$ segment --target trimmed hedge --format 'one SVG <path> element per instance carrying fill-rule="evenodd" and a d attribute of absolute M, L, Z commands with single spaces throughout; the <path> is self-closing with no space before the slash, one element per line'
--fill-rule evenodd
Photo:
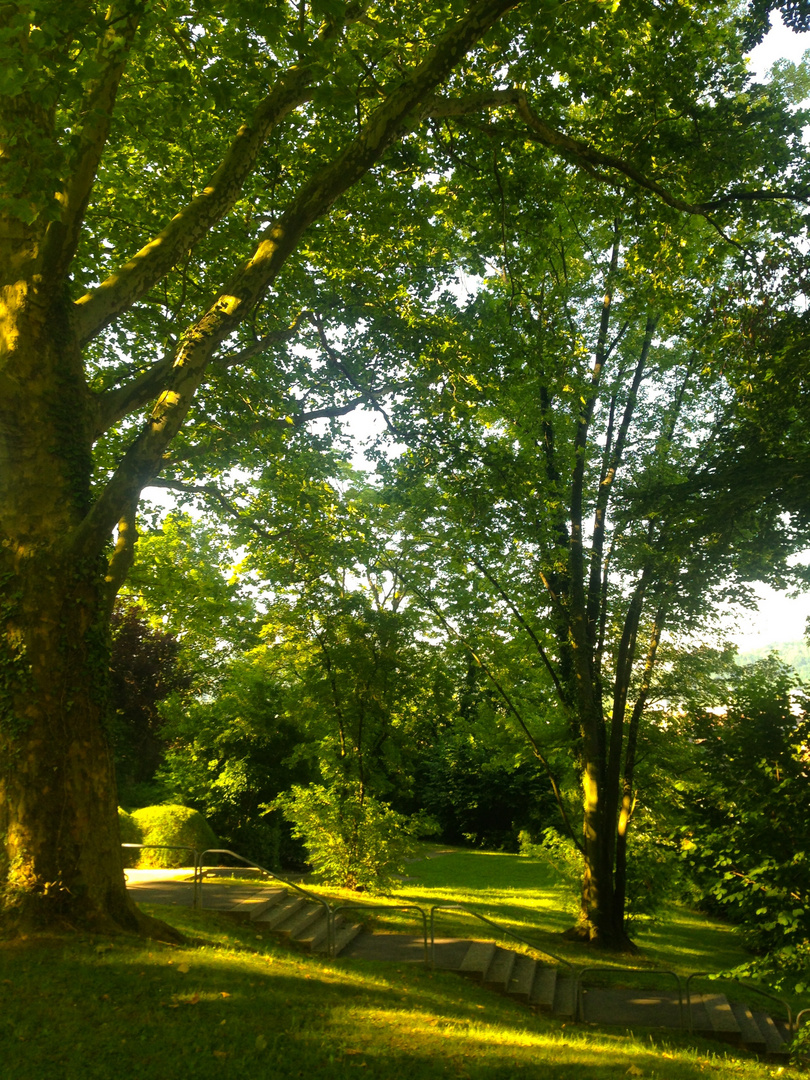
<path fill-rule="evenodd" d="M 199 851 L 214 847 L 220 847 L 220 843 L 207 821 L 198 811 L 180 805 L 160 805 L 140 809 L 127 816 L 120 810 L 122 842 L 178 846 Z M 168 868 L 190 866 L 193 861 L 191 850 L 150 850 L 148 848 L 126 860 L 139 868 L 158 867 Z M 129 829 L 130 822 L 137 830 L 140 838 L 131 840 L 124 836 L 125 829 Z M 129 822 L 124 824 L 124 816 L 129 817 Z"/>

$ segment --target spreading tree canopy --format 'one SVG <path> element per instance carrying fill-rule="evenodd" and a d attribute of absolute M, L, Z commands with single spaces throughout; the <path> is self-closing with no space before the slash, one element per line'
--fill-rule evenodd
<path fill-rule="evenodd" d="M 237 465 L 256 472 L 269 468 L 309 417 L 331 417 L 391 389 L 385 357 L 365 372 L 339 365 L 326 332 L 347 317 L 357 326 L 363 302 L 430 295 L 432 270 L 448 260 L 424 203 L 439 138 L 491 117 L 514 137 L 559 156 L 609 186 L 632 185 L 679 214 L 696 214 L 732 232 L 738 206 L 773 205 L 802 194 L 801 144 L 783 103 L 760 90 L 746 90 L 735 15 L 710 2 L 691 9 L 636 0 L 627 4 L 435 0 L 286 3 L 114 0 L 110 5 L 69 0 L 25 0 L 0 6 L 0 583 L 4 630 L 0 688 L 0 876 L 4 917 L 20 922 L 139 928 L 147 924 L 127 898 L 122 877 L 109 746 L 106 732 L 109 612 L 131 562 L 139 494 L 161 473 L 176 486 L 194 486 Z M 285 347 L 305 330 L 324 348 L 316 360 Z"/>

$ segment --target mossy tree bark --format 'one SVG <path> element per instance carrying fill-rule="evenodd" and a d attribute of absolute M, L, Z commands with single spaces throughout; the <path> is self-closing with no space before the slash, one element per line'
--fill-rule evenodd
<path fill-rule="evenodd" d="M 83 550 L 74 540 L 90 504 L 91 405 L 66 303 L 43 283 L 16 289 L 6 282 L 5 334 L 9 349 L 0 392 L 0 520 L 3 538 L 0 561 L 5 628 L 0 691 L 0 827 L 5 909 L 12 920 L 28 926 L 75 925 L 137 929 L 142 921 L 124 888 L 111 760 L 104 725 L 108 665 L 105 572 L 102 550 Z"/>

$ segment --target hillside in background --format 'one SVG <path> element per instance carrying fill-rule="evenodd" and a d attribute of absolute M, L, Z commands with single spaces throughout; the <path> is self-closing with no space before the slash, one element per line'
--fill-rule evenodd
<path fill-rule="evenodd" d="M 788 642 L 774 643 L 757 649 L 738 653 L 737 661 L 741 666 L 751 664 L 766 657 L 772 652 L 776 652 L 783 661 L 793 667 L 801 679 L 810 681 L 810 647 L 802 640 Z"/>

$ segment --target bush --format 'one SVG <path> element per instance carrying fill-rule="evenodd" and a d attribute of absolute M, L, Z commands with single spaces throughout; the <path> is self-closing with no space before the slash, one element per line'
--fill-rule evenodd
<path fill-rule="evenodd" d="M 147 845 L 164 845 L 179 846 L 200 851 L 219 846 L 219 842 L 205 818 L 198 811 L 179 805 L 159 805 L 136 810 L 129 817 L 141 834 L 140 842 Z M 188 866 L 193 860 L 191 850 L 146 850 L 132 863 L 140 868 L 153 867 L 177 867 Z"/>
<path fill-rule="evenodd" d="M 141 830 L 130 814 L 122 808 L 118 807 L 119 830 L 121 843 L 143 843 Z M 138 866 L 140 853 L 137 849 L 122 849 L 123 866 L 126 868 Z"/>
<path fill-rule="evenodd" d="M 273 803 L 293 825 L 293 835 L 301 839 L 306 847 L 311 865 L 326 883 L 357 890 L 381 891 L 392 886 L 395 875 L 403 872 L 406 858 L 415 854 L 417 837 L 431 832 L 431 824 L 424 819 L 408 819 L 364 793 L 358 783 L 347 783 L 339 787 L 327 788 L 321 785 L 294 788 Z"/>
<path fill-rule="evenodd" d="M 570 837 L 561 835 L 554 827 L 548 827 L 542 831 L 540 843 L 534 842 L 529 832 L 523 829 L 518 836 L 520 854 L 532 858 L 541 859 L 551 866 L 560 877 L 570 888 L 569 899 L 565 906 L 573 916 L 579 912 L 579 887 L 581 883 L 584 866 L 582 857 Z"/>
<path fill-rule="evenodd" d="M 650 829 L 639 829 L 630 833 L 626 904 L 626 922 L 631 923 L 642 918 L 653 920 L 675 889 L 680 877 L 680 867 L 677 848 L 674 844 L 659 837 Z M 553 826 L 542 831 L 540 843 L 535 843 L 527 831 L 519 833 L 520 854 L 545 860 L 578 893 L 584 870 L 583 858 L 571 838 L 560 834 Z M 571 910 L 579 911 L 578 898 Z"/>

